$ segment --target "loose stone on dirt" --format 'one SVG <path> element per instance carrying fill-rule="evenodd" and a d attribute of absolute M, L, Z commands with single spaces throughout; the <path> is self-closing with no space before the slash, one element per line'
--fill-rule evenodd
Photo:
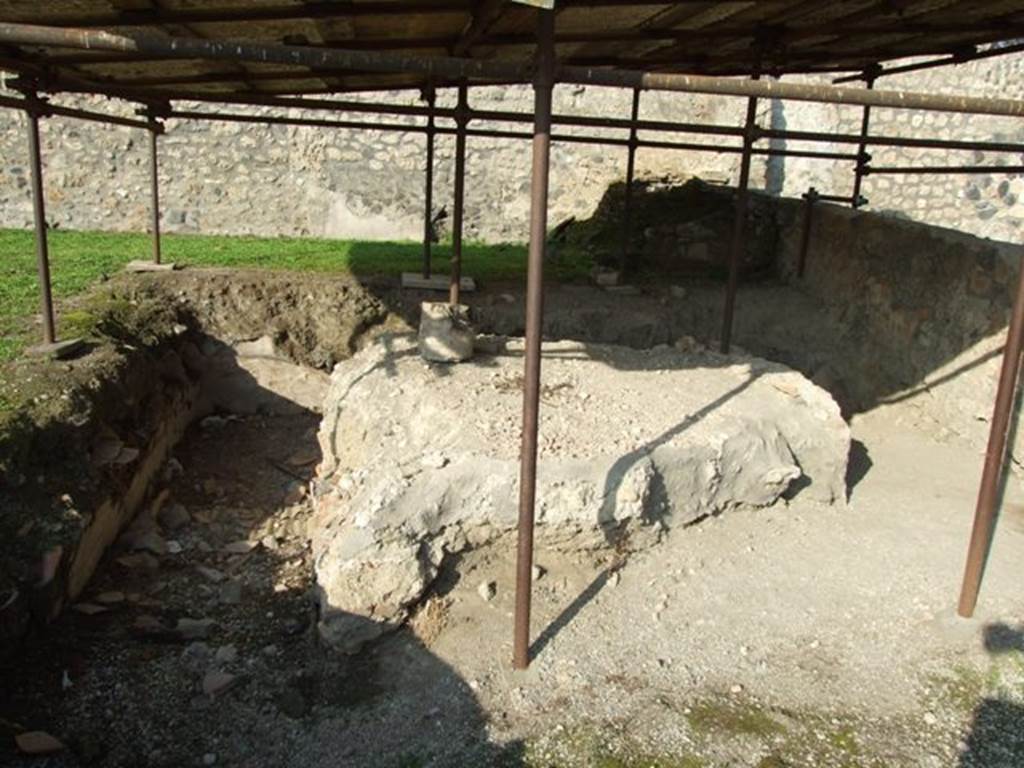
<path fill-rule="evenodd" d="M 226 577 L 224 573 L 218 569 L 202 565 L 197 565 L 195 570 L 207 580 L 214 583 L 221 583 Z"/>
<path fill-rule="evenodd" d="M 176 531 L 189 523 L 191 519 L 187 509 L 180 503 L 175 502 L 164 506 L 157 515 L 157 519 L 160 525 L 164 530 L 172 532 Z"/>
<path fill-rule="evenodd" d="M 497 584 L 493 581 L 484 581 L 477 587 L 477 592 L 483 601 L 488 602 L 494 598 L 497 592 Z"/>
<path fill-rule="evenodd" d="M 241 676 L 217 670 L 207 672 L 202 681 L 203 693 L 212 698 L 216 698 L 226 693 L 239 685 L 243 682 L 244 678 Z"/>
<path fill-rule="evenodd" d="M 221 603 L 231 605 L 236 605 L 241 603 L 243 594 L 242 584 L 236 580 L 232 579 L 226 581 L 221 584 L 218 592 L 218 598 Z"/>
<path fill-rule="evenodd" d="M 231 644 L 218 647 L 215 656 L 215 661 L 220 664 L 229 664 L 237 660 L 238 654 L 236 646 Z"/>
<path fill-rule="evenodd" d="M 34 755 L 45 755 L 63 751 L 65 747 L 61 741 L 44 731 L 30 731 L 16 734 L 15 741 L 19 750 L 25 754 Z"/>
<path fill-rule="evenodd" d="M 450 363 L 466 361 L 473 356 L 475 333 L 469 317 L 469 308 L 465 305 L 452 305 L 445 302 L 423 302 L 421 306 L 421 315 L 419 331 L 419 353 L 424 360 L 435 362 Z"/>
<path fill-rule="evenodd" d="M 181 638 L 185 640 L 200 639 L 204 639 L 209 636 L 216 624 L 215 620 L 209 619 L 202 619 L 182 618 L 177 621 L 174 629 L 175 633 Z"/>
<path fill-rule="evenodd" d="M 249 540 L 239 540 L 225 545 L 222 549 L 223 552 L 230 554 L 246 554 L 253 550 L 257 546 L 257 543 Z"/>

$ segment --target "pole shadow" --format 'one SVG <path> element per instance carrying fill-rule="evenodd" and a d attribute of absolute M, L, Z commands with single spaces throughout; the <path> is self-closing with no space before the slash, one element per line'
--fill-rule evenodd
<path fill-rule="evenodd" d="M 760 374 L 754 373 L 741 383 L 687 416 L 677 424 L 616 461 L 606 475 L 603 493 L 604 502 L 599 512 L 599 524 L 609 547 L 614 549 L 621 541 L 623 530 L 616 520 L 614 506 L 619 487 L 633 466 L 660 446 L 665 444 L 692 427 L 747 389 L 758 379 Z M 530 649 L 530 659 L 535 659 L 576 616 L 597 596 L 620 565 L 616 565 L 602 571 L 536 638 Z M 649 509 L 645 510 L 646 521 L 652 523 L 655 519 L 649 515 L 660 503 L 660 499 L 653 499 Z"/>
<path fill-rule="evenodd" d="M 975 709 L 962 752 L 958 764 L 958 768 L 1018 768 L 1024 764 L 1024 702 L 1001 695 L 985 697 Z M 1024 625 L 1014 627 L 1001 623 L 987 625 L 984 629 L 984 647 L 989 654 L 995 656 L 1013 653 L 1024 654 Z"/>

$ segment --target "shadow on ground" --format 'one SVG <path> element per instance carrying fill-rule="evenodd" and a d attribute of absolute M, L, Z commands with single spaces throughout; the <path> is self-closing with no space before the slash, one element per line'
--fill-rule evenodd
<path fill-rule="evenodd" d="M 1024 704 L 1007 698 L 990 696 L 983 699 L 974 712 L 965 743 L 966 747 L 960 757 L 959 768 L 1017 768 L 1024 764 Z M 984 631 L 984 642 L 986 651 L 993 656 L 1015 653 L 1024 653 L 1024 626 L 1014 627 L 999 623 L 987 626 Z"/>
<path fill-rule="evenodd" d="M 0 668 L 0 765 L 41 767 L 162 768 L 191 765 L 415 768 L 419 766 L 521 766 L 522 744 L 492 742 L 486 718 L 472 687 L 409 629 L 401 629 L 362 654 L 346 657 L 323 648 L 318 639 L 316 602 L 312 597 L 312 564 L 305 534 L 313 509 L 305 493 L 320 458 L 317 431 L 319 416 L 298 400 L 263 386 L 268 371 L 297 384 L 289 371 L 242 361 L 225 345 L 208 338 L 197 345 L 216 413 L 192 425 L 156 481 L 156 497 L 102 562 L 78 604 L 89 610 L 66 610 L 46 632 L 28 637 L 21 656 Z M 48 757 L 30 757 L 17 752 L 15 735 L 41 730 L 59 739 L 67 749 Z M 144 529 L 146 545 L 130 543 Z"/>

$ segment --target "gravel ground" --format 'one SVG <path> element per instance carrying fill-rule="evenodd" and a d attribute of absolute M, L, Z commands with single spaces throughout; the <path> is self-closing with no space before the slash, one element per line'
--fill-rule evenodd
<path fill-rule="evenodd" d="M 954 608 L 981 461 L 977 452 L 937 443 L 907 429 L 895 410 L 858 416 L 850 506 L 823 508 L 799 499 L 764 510 L 729 514 L 673 531 L 655 548 L 621 562 L 537 556 L 543 571 L 535 583 L 534 665 L 524 674 L 510 670 L 513 542 L 505 541 L 461 558 L 410 624 L 357 657 L 338 657 L 317 645 L 305 524 L 310 513 L 301 492 L 318 459 L 314 415 L 213 421 L 195 429 L 177 451 L 152 526 L 141 522 L 101 568 L 78 610 L 69 611 L 45 638 L 35 638 L 16 669 L 4 670 L 0 714 L 0 764 L 16 766 L 535 766 L 634 768 L 945 766 L 999 768 L 1024 765 L 1024 607 L 1019 568 L 1024 556 L 1024 516 L 1012 498 L 1001 521 L 976 619 L 958 620 Z M 19 757 L 11 737 L 29 728 L 60 738 L 67 749 L 50 757 Z M 480 593 L 487 581 L 497 585 L 493 598 Z"/>

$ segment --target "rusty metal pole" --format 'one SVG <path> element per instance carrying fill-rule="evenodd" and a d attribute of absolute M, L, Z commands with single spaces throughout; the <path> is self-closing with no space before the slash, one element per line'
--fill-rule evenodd
<path fill-rule="evenodd" d="M 510 83 L 526 83 L 529 73 L 528 62 L 417 55 L 402 51 L 353 50 L 252 42 L 229 42 L 204 38 L 146 35 L 125 35 L 99 30 L 0 22 L 0 43 L 112 51 L 174 59 L 198 59 L 267 64 L 386 73 L 415 73 L 448 80 L 484 79 Z M 763 98 L 927 110 L 1019 117 L 1024 116 L 1024 100 L 896 91 L 879 91 L 804 83 L 755 82 L 728 76 L 707 76 L 593 66 L 561 66 L 558 71 L 558 82 L 565 83 Z M 128 88 L 97 89 L 94 84 L 77 84 L 65 77 L 57 82 L 65 90 L 72 87 L 115 95 L 146 96 Z"/>
<path fill-rule="evenodd" d="M 817 191 L 814 187 L 810 187 L 807 193 L 803 196 L 805 201 L 803 214 L 802 230 L 797 272 L 797 276 L 803 278 L 805 271 L 807 258 L 810 242 L 812 227 L 814 205 L 819 198 Z"/>
<path fill-rule="evenodd" d="M 631 228 L 633 187 L 635 168 L 635 159 L 638 139 L 637 132 L 637 123 L 639 116 L 639 111 L 641 90 L 638 88 L 633 90 L 633 96 L 628 147 L 626 179 L 625 183 L 622 246 L 619 265 L 620 277 L 624 277 L 629 264 L 628 250 L 629 251 Z"/>
<path fill-rule="evenodd" d="M 159 203 L 159 174 L 157 144 L 158 135 L 162 132 L 162 127 L 156 119 L 151 117 L 149 121 L 149 135 L 151 182 L 151 202 L 153 263 L 161 264 L 160 210 Z"/>
<path fill-rule="evenodd" d="M 862 184 L 871 157 L 867 152 L 867 142 L 870 126 L 871 106 L 867 105 L 863 107 L 862 119 L 855 172 L 854 184 L 851 202 L 853 208 L 858 208 L 867 201 L 862 201 L 861 194 Z M 865 73 L 866 81 L 866 88 L 871 91 L 874 87 L 875 77 L 871 74 Z"/>
<path fill-rule="evenodd" d="M 1008 329 L 986 454 L 958 608 L 959 615 L 968 618 L 973 616 L 994 531 L 999 494 L 1007 450 L 1007 438 L 1013 410 L 1020 370 L 1022 347 L 1024 343 L 1024 260 L 1022 260 L 1015 299 Z"/>
<path fill-rule="evenodd" d="M 741 254 L 744 249 L 745 226 L 748 203 L 748 189 L 753 145 L 758 135 L 756 120 L 757 97 L 748 98 L 739 181 L 736 193 L 734 226 L 730 252 L 728 279 L 724 309 L 724 315 L 720 349 L 723 354 L 728 354 L 730 349 L 735 303 L 738 284 Z"/>
<path fill-rule="evenodd" d="M 457 130 L 456 134 L 453 225 L 453 234 L 449 294 L 449 304 L 460 304 L 461 271 L 463 236 L 465 175 L 466 131 L 468 120 L 468 87 L 463 83 L 458 89 L 458 102 L 456 110 L 456 118 Z"/>
<path fill-rule="evenodd" d="M 31 173 L 31 190 L 32 194 L 38 277 L 40 284 L 44 343 L 53 344 L 56 340 L 55 322 L 50 275 L 44 193 L 39 126 L 39 117 L 47 115 L 45 102 L 41 100 L 32 92 L 26 95 L 26 115 L 28 119 L 28 132 Z"/>
<path fill-rule="evenodd" d="M 428 88 L 424 94 L 429 106 L 426 129 L 425 195 L 423 259 L 423 279 L 429 279 L 431 275 L 431 255 L 433 231 L 432 215 L 433 181 L 435 137 L 435 123 L 434 110 L 436 98 L 436 94 L 433 88 Z"/>
<path fill-rule="evenodd" d="M 543 303 L 543 272 L 546 237 L 550 158 L 552 95 L 554 80 L 554 11 L 538 10 L 537 65 L 534 83 L 534 135 L 532 149 L 531 207 L 526 306 L 526 339 L 517 557 L 513 666 L 524 670 L 529 664 L 530 613 L 531 605 L 535 493 L 536 483 Z"/>

